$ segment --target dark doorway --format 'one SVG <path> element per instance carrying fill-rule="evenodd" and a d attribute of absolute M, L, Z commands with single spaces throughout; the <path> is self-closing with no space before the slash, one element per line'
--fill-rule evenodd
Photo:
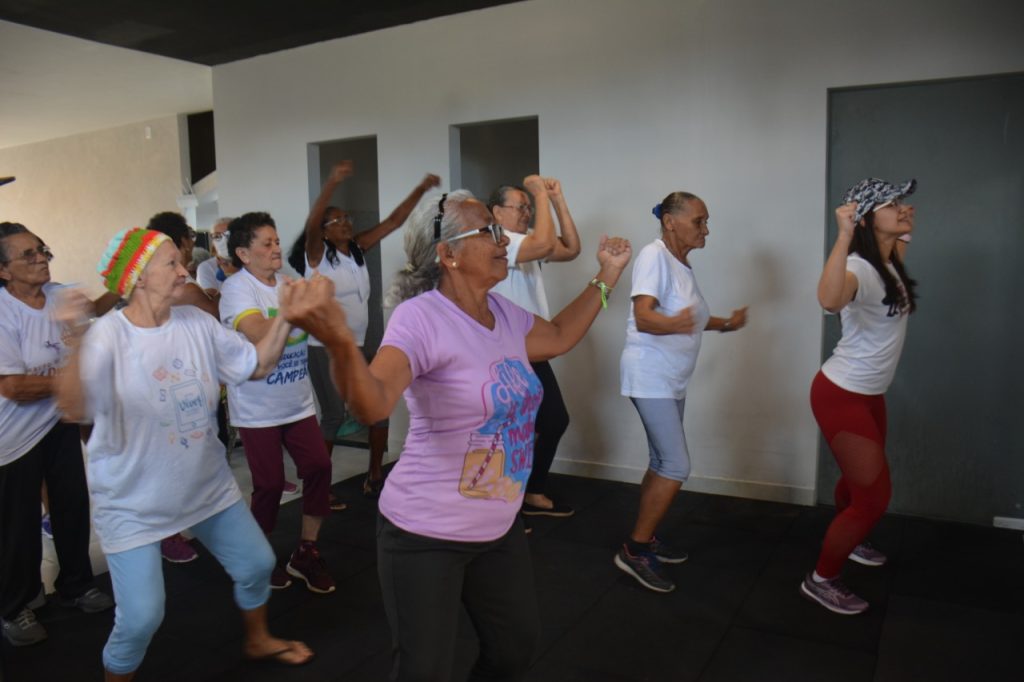
<path fill-rule="evenodd" d="M 355 170 L 354 175 L 346 180 L 335 192 L 330 203 L 344 209 L 351 215 L 356 233 L 371 228 L 380 222 L 379 203 L 377 142 L 375 136 L 363 137 L 309 144 L 310 206 L 314 202 L 333 165 L 343 160 L 353 160 Z M 368 251 L 365 256 L 372 287 L 369 302 L 369 323 L 364 346 L 373 352 L 377 349 L 383 334 L 382 281 L 380 251 L 379 247 Z"/>
<path fill-rule="evenodd" d="M 1024 517 L 1024 367 L 1019 358 L 1024 329 L 1020 296 L 1024 288 L 1024 270 L 1019 263 L 1024 243 L 1024 73 L 958 80 L 836 90 L 829 93 L 829 146 L 827 248 L 831 248 L 836 230 L 832 213 L 846 187 L 869 175 L 897 182 L 916 176 L 919 190 L 908 201 L 917 207 L 915 231 L 905 259 L 909 272 L 918 281 L 919 307 L 911 320 L 901 363 L 887 397 L 889 420 L 888 446 L 893 482 L 891 511 L 988 525 Z M 827 447 L 821 447 L 817 498 L 830 503 L 837 470 Z M 827 316 L 822 352 L 830 353 L 840 335 L 837 317 Z"/>
<path fill-rule="evenodd" d="M 471 123 L 451 126 L 450 133 L 451 154 L 451 187 L 469 189 L 474 195 L 483 200 L 498 186 L 504 184 L 520 184 L 527 175 L 539 173 L 538 121 L 536 117 Z"/>

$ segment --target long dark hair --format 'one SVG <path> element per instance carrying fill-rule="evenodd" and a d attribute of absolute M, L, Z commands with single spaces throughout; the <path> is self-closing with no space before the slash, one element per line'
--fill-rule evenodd
<path fill-rule="evenodd" d="M 289 251 L 288 262 L 299 275 L 305 276 L 306 265 L 305 252 L 305 230 L 298 235 Z M 337 254 L 337 246 L 321 236 L 325 247 L 324 259 L 336 266 L 339 262 Z M 365 261 L 362 250 L 354 239 L 350 239 L 348 243 L 350 255 L 357 265 L 362 267 Z M 324 211 L 324 218 L 320 226 L 321 232 L 326 224 L 326 215 L 332 209 L 340 211 L 337 207 L 329 206 Z"/>
<path fill-rule="evenodd" d="M 856 227 L 849 248 L 849 253 L 858 255 L 870 263 L 878 273 L 884 283 L 885 293 L 882 303 L 890 307 L 890 315 L 909 306 L 909 313 L 916 311 L 916 280 L 910 278 L 902 261 L 894 248 L 890 255 L 889 261 L 894 267 L 899 277 L 899 282 L 884 265 L 874 230 L 874 212 L 868 212 L 864 217 L 864 226 Z"/>

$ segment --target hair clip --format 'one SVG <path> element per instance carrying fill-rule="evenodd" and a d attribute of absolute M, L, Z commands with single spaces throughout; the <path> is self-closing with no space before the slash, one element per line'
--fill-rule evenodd
<path fill-rule="evenodd" d="M 652 209 L 652 213 L 656 218 L 660 220 L 663 214 L 662 205 L 661 203 L 657 203 Z"/>
<path fill-rule="evenodd" d="M 441 234 L 441 226 L 444 213 L 444 204 L 448 194 L 444 193 L 438 203 L 438 212 L 434 218 L 434 241 L 439 241 Z"/>

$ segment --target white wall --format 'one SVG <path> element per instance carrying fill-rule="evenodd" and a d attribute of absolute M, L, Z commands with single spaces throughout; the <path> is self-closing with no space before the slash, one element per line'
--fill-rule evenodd
<path fill-rule="evenodd" d="M 182 192 L 178 117 L 170 116 L 139 123 L 42 142 L 0 149 L 0 171 L 18 177 L 15 183 L 0 187 L 0 220 L 21 222 L 51 246 L 56 254 L 51 270 L 55 281 L 82 283 L 95 295 L 103 290 L 95 267 L 110 238 L 120 229 L 145 224 L 154 213 L 165 210 L 178 210 L 175 199 Z"/>
<path fill-rule="evenodd" d="M 212 98 L 210 67 L 109 45 L 0 20 L 0 148 L 18 146 L 180 113 L 210 110 Z"/>
<path fill-rule="evenodd" d="M 302 222 L 308 207 L 306 143 L 372 134 L 378 137 L 381 206 L 393 207 L 424 172 L 448 169 L 448 124 L 538 115 L 542 173 L 560 177 L 590 254 L 602 232 L 622 234 L 641 247 L 657 235 L 650 207 L 671 190 L 686 189 L 704 197 L 713 218 L 707 250 L 691 256 L 704 294 L 717 314 L 749 303 L 750 327 L 736 335 L 708 335 L 688 400 L 687 434 L 694 461 L 691 489 L 811 503 L 815 481 L 817 431 L 808 406 L 808 386 L 820 360 L 821 320 L 814 293 L 824 248 L 827 89 L 832 87 L 976 75 L 1024 69 L 1024 5 L 1017 0 L 863 0 L 859 2 L 733 0 L 534 0 L 348 38 L 216 67 L 213 75 L 222 209 L 232 214 L 260 208 L 271 211 L 289 241 Z M 573 421 L 555 469 L 638 481 L 648 460 L 642 427 L 629 401 L 618 396 L 618 359 L 624 336 L 629 284 L 622 282 L 586 340 L 555 365 Z M 547 289 L 555 310 L 582 288 L 596 270 L 590 255 L 546 270 Z M 401 239 L 391 238 L 382 246 L 385 273 L 402 266 Z M 393 421 L 396 445 L 404 434 L 401 416 Z"/>

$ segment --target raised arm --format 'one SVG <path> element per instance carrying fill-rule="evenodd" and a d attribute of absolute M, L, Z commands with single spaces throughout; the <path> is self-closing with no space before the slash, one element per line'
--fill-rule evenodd
<path fill-rule="evenodd" d="M 318 196 L 310 210 L 304 228 L 306 257 L 311 267 L 315 267 L 319 264 L 324 252 L 322 229 L 323 218 L 335 190 L 342 182 L 353 174 L 354 168 L 352 161 L 346 160 L 334 165 Z"/>
<path fill-rule="evenodd" d="M 544 178 L 545 186 L 559 225 L 559 234 L 555 237 L 553 249 L 547 260 L 553 262 L 564 262 L 573 260 L 580 254 L 581 245 L 577 229 L 563 194 L 560 181 L 554 178 Z"/>
<path fill-rule="evenodd" d="M 346 323 L 344 313 L 333 297 L 333 282 L 323 277 L 315 277 L 311 280 L 294 282 L 286 291 L 285 315 L 289 321 L 305 330 L 323 343 L 330 357 L 332 376 L 339 393 L 356 417 L 364 423 L 373 423 L 390 416 L 404 389 L 412 382 L 412 372 L 407 356 L 397 349 L 389 346 L 382 347 L 371 364 L 367 364 Z"/>
<path fill-rule="evenodd" d="M 523 186 L 533 197 L 535 213 L 533 229 L 522 241 L 516 259 L 517 263 L 541 260 L 546 260 L 552 253 L 555 247 L 555 231 L 550 209 L 550 202 L 543 178 L 537 175 L 526 176 L 523 182 Z"/>
<path fill-rule="evenodd" d="M 607 295 L 618 281 L 631 256 L 631 247 L 628 240 L 603 236 L 600 241 L 597 257 L 600 269 L 592 283 L 549 322 L 538 316 L 534 317 L 534 324 L 526 339 L 527 353 L 531 361 L 541 361 L 563 354 L 573 348 L 582 338 L 593 322 L 600 310 L 606 305 Z"/>
<path fill-rule="evenodd" d="M 849 203 L 838 207 L 835 212 L 838 229 L 837 239 L 827 260 L 819 281 L 817 294 L 820 305 L 829 312 L 836 313 L 852 301 L 857 291 L 858 283 L 855 275 L 846 269 L 846 261 L 856 225 L 854 219 L 857 203 Z"/>
<path fill-rule="evenodd" d="M 424 194 L 431 189 L 440 185 L 440 177 L 433 174 L 427 174 L 424 178 L 410 193 L 388 216 L 385 220 L 374 227 L 355 235 L 354 239 L 360 248 L 364 251 L 371 249 L 392 232 L 401 227 Z"/>
<path fill-rule="evenodd" d="M 60 293 L 61 298 L 56 306 L 54 318 L 65 326 L 67 332 L 64 340 L 69 352 L 64 365 L 57 373 L 54 388 L 58 406 L 67 422 L 82 422 L 86 415 L 86 405 L 85 394 L 81 379 L 80 350 L 83 337 L 88 328 L 89 311 L 94 310 L 93 303 L 79 291 L 74 289 L 68 289 Z"/>

